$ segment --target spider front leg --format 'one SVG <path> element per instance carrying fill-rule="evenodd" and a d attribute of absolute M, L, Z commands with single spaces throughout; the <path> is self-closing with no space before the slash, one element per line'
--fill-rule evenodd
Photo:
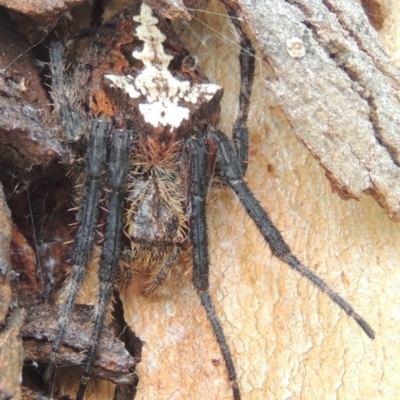
<path fill-rule="evenodd" d="M 77 400 L 83 399 L 87 384 L 96 355 L 100 336 L 102 331 L 105 315 L 110 302 L 113 288 L 117 272 L 120 254 L 120 240 L 123 223 L 123 209 L 122 205 L 124 198 L 124 186 L 128 171 L 129 159 L 129 153 L 131 138 L 131 132 L 123 130 L 117 130 L 113 132 L 109 163 L 109 191 L 107 203 L 108 213 L 104 235 L 105 239 L 99 273 L 99 279 L 100 283 L 99 292 L 99 300 L 95 310 L 95 322 L 83 374 L 77 396 Z"/>
<path fill-rule="evenodd" d="M 242 28 L 240 22 L 241 18 L 233 6 L 226 1 L 222 1 L 226 9 L 237 34 L 240 51 L 239 55 L 240 73 L 240 88 L 238 110 L 237 116 L 232 131 L 232 137 L 239 163 L 242 169 L 243 175 L 246 173 L 248 162 L 249 145 L 247 120 L 249 109 L 255 70 L 255 51 L 250 40 Z"/>
<path fill-rule="evenodd" d="M 193 245 L 193 284 L 198 293 L 210 323 L 215 334 L 222 353 L 231 383 L 234 397 L 235 400 L 240 400 L 240 394 L 236 371 L 230 350 L 220 322 L 218 318 L 209 293 L 208 294 L 209 282 L 209 268 L 208 245 L 206 217 L 206 200 L 209 183 L 209 179 L 207 171 L 207 152 L 205 144 L 203 140 L 190 139 L 189 144 L 191 152 L 191 181 L 192 185 L 191 190 L 191 223 L 190 234 Z"/>
<path fill-rule="evenodd" d="M 107 138 L 109 127 L 108 121 L 94 121 L 89 137 L 88 147 L 86 157 L 87 174 L 85 183 L 83 196 L 81 218 L 76 236 L 75 247 L 72 259 L 72 272 L 69 284 L 68 296 L 66 302 L 62 305 L 59 320 L 59 330 L 57 336 L 52 344 L 52 349 L 49 363 L 46 370 L 45 378 L 50 391 L 52 384 L 56 366 L 56 357 L 59 351 L 73 308 L 77 295 L 83 281 L 86 267 L 89 261 L 92 252 L 95 232 L 98 216 L 98 206 L 101 195 L 101 177 L 106 160 Z"/>
<path fill-rule="evenodd" d="M 87 266 L 91 258 L 98 218 L 107 152 L 107 144 L 110 133 L 110 124 L 106 121 L 94 120 L 88 136 L 82 136 L 87 146 L 85 161 L 86 177 L 82 197 L 80 217 L 72 260 L 72 272 L 67 287 L 67 299 L 61 307 L 59 319 L 59 330 L 52 344 L 52 349 L 49 363 L 46 370 L 45 377 L 50 394 L 56 368 L 56 358 L 59 351 L 70 320 L 77 295 L 82 284 Z M 87 361 L 78 394 L 78 398 L 83 398 L 87 381 L 92 369 L 93 362 L 95 357 L 107 307 L 109 303 L 119 258 L 120 233 L 122 225 L 122 211 L 123 189 L 127 173 L 131 132 L 118 130 L 113 133 L 109 163 L 109 185 L 108 206 L 110 214 L 106 222 L 105 235 L 105 243 L 99 273 L 100 286 L 99 293 L 99 302 L 96 308 L 94 328 L 87 357 Z M 60 122 L 68 145 L 74 145 L 80 140 L 85 129 L 81 116 L 74 108 L 70 88 L 67 84 L 67 79 L 64 75 L 65 55 L 62 42 L 56 42 L 50 46 L 50 64 L 52 76 L 52 93 L 56 109 L 60 116 Z"/>
<path fill-rule="evenodd" d="M 305 277 L 317 286 L 321 291 L 326 293 L 331 299 L 359 324 L 369 338 L 374 339 L 375 333 L 368 323 L 356 312 L 351 305 L 329 287 L 324 281 L 305 266 L 293 255 L 288 245 L 270 219 L 266 211 L 260 205 L 253 195 L 244 181 L 240 166 L 240 163 L 227 137 L 221 131 L 213 131 L 209 133 L 210 138 L 214 141 L 218 148 L 220 156 L 220 166 L 222 175 L 226 178 L 228 184 L 236 194 L 250 217 L 254 222 L 268 244 L 273 254 L 282 261 Z"/>
<path fill-rule="evenodd" d="M 84 130 L 83 120 L 80 114 L 75 110 L 69 97 L 72 95 L 68 90 L 64 72 L 66 63 L 65 58 L 65 49 L 62 42 L 58 41 L 51 44 L 49 49 L 50 61 L 50 66 L 52 82 L 52 96 L 56 110 L 57 110 L 60 118 L 60 122 L 63 129 L 63 134 L 68 143 L 77 142 L 81 137 Z"/>

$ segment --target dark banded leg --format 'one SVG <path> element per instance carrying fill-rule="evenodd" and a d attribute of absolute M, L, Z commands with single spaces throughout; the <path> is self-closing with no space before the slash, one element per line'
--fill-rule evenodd
<path fill-rule="evenodd" d="M 374 339 L 375 335 L 374 332 L 367 322 L 355 311 L 351 305 L 329 287 L 325 282 L 306 267 L 294 256 L 278 230 L 271 221 L 267 213 L 260 205 L 243 180 L 243 176 L 240 167 L 239 161 L 228 139 L 222 132 L 216 131 L 208 133 L 217 145 L 219 152 L 221 173 L 226 179 L 229 185 L 236 194 L 250 217 L 254 222 L 269 245 L 272 252 L 275 256 L 305 277 L 317 286 L 321 291 L 326 293 L 330 298 L 360 325 L 368 337 Z"/>
<path fill-rule="evenodd" d="M 239 39 L 240 52 L 239 56 L 240 72 L 240 83 L 239 106 L 238 114 L 233 128 L 232 135 L 233 142 L 235 146 L 238 158 L 244 175 L 246 171 L 248 163 L 249 141 L 248 136 L 247 119 L 252 91 L 253 82 L 255 67 L 255 51 L 250 40 L 242 29 L 239 16 L 235 9 L 226 1 L 222 1 L 226 8 L 229 16 L 237 34 Z"/>
<path fill-rule="evenodd" d="M 52 80 L 52 95 L 55 104 L 59 109 L 60 120 L 65 138 L 69 143 L 78 141 L 82 135 L 82 131 L 83 125 L 81 117 L 73 108 L 65 92 L 66 85 L 64 76 L 65 66 L 65 49 L 62 42 L 58 41 L 51 44 L 49 49 L 50 59 L 50 68 Z"/>
<path fill-rule="evenodd" d="M 85 183 L 84 192 L 81 208 L 81 217 L 76 236 L 74 252 L 72 258 L 72 273 L 70 279 L 70 288 L 66 302 L 62 305 L 59 320 L 59 330 L 57 336 L 52 344 L 52 350 L 49 363 L 46 370 L 45 378 L 50 390 L 53 381 L 56 365 L 56 357 L 65 333 L 67 325 L 70 319 L 73 307 L 84 277 L 86 267 L 90 258 L 93 246 L 95 230 L 97 224 L 98 214 L 98 207 L 101 195 L 101 176 L 106 160 L 107 138 L 109 128 L 109 124 L 104 121 L 94 121 L 89 137 L 89 141 L 86 156 L 86 168 L 87 174 Z"/>
<path fill-rule="evenodd" d="M 175 246 L 172 250 L 170 255 L 163 259 L 162 263 L 158 272 L 146 285 L 145 289 L 141 292 L 144 294 L 149 294 L 155 291 L 165 282 L 169 275 L 172 269 L 176 264 L 179 258 L 181 253 L 179 248 Z"/>
<path fill-rule="evenodd" d="M 115 130 L 113 136 L 110 153 L 109 168 L 109 177 L 108 184 L 109 190 L 107 203 L 108 205 L 108 215 L 106 221 L 104 236 L 105 240 L 103 248 L 102 257 L 99 272 L 99 300 L 95 310 L 95 322 L 86 361 L 77 396 L 77 400 L 83 399 L 87 384 L 95 358 L 106 312 L 111 299 L 113 288 L 117 273 L 120 253 L 120 239 L 123 226 L 123 212 L 124 188 L 126 178 L 128 173 L 131 136 L 131 132 L 123 130 Z"/>
<path fill-rule="evenodd" d="M 234 364 L 231 353 L 220 322 L 217 316 L 208 291 L 209 285 L 209 268 L 208 245 L 206 219 L 206 199 L 209 181 L 207 172 L 206 153 L 206 146 L 202 140 L 191 139 L 189 142 L 191 153 L 191 160 L 192 164 L 191 171 L 191 202 L 192 208 L 190 233 L 193 246 L 193 284 L 198 293 L 221 350 L 232 386 L 234 398 L 236 400 L 240 400 L 240 393 Z"/>

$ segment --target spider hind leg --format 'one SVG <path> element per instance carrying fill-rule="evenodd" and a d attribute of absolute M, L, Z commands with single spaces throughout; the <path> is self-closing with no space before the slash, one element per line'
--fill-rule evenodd
<path fill-rule="evenodd" d="M 134 273 L 138 274 L 135 279 L 139 276 L 145 274 L 145 278 L 138 280 L 143 280 L 141 294 L 148 295 L 155 292 L 169 277 L 173 268 L 177 265 L 182 253 L 181 246 L 175 245 L 166 245 L 156 246 L 152 244 L 142 244 L 131 242 L 131 250 L 125 250 L 120 263 L 120 273 L 118 279 L 119 291 L 124 292 L 132 282 Z"/>
<path fill-rule="evenodd" d="M 238 197 L 244 208 L 259 230 L 268 244 L 273 254 L 282 261 L 305 277 L 317 286 L 320 290 L 328 295 L 331 299 L 337 305 L 357 322 L 369 338 L 374 339 L 375 335 L 373 330 L 365 320 L 355 311 L 351 305 L 335 292 L 320 278 L 305 266 L 294 256 L 278 230 L 270 219 L 267 213 L 261 206 L 247 186 L 243 179 L 239 161 L 227 137 L 221 131 L 213 131 L 208 134 L 216 144 L 219 150 L 220 156 L 220 165 L 222 174 Z"/>
<path fill-rule="evenodd" d="M 236 10 L 231 4 L 226 1 L 222 1 L 226 8 L 232 24 L 235 30 L 240 48 L 239 58 L 240 72 L 240 88 L 238 110 L 237 116 L 232 131 L 232 137 L 236 152 L 244 176 L 245 175 L 248 163 L 249 143 L 247 121 L 253 84 L 255 69 L 255 50 L 252 45 L 250 40 L 246 33 L 243 29 L 240 22 L 241 18 Z"/>
<path fill-rule="evenodd" d="M 242 26 L 239 11 L 232 4 L 225 0 L 222 0 L 234 29 L 240 50 L 239 55 L 240 83 L 237 110 L 231 136 L 235 152 L 239 161 L 239 166 L 244 176 L 247 170 L 249 159 L 249 136 L 247 122 L 248 124 L 248 115 L 253 88 L 253 84 L 255 72 L 256 52 L 248 36 Z M 209 159 L 211 166 L 209 169 L 214 175 L 213 177 L 218 184 L 226 185 L 226 182 L 220 170 L 218 151 L 213 145 L 212 141 L 208 141 L 209 150 L 216 159 L 216 164 L 211 156 Z"/>
<path fill-rule="evenodd" d="M 240 400 L 241 398 L 236 370 L 232 355 L 220 321 L 215 310 L 211 297 L 208 291 L 209 285 L 209 265 L 206 211 L 206 201 L 209 184 L 209 178 L 213 171 L 216 160 L 216 168 L 215 173 L 225 179 L 220 163 L 217 147 L 212 139 L 206 138 L 202 139 L 190 139 L 188 143 L 190 149 L 192 162 L 190 179 L 192 186 L 190 197 L 192 205 L 190 234 L 193 245 L 193 285 L 197 291 L 220 348 L 232 387 L 234 400 Z M 241 74 L 238 112 L 233 126 L 232 137 L 235 148 L 234 152 L 238 167 L 243 175 L 246 171 L 248 162 L 249 142 L 248 136 L 247 119 L 252 89 L 255 67 L 255 52 L 250 40 L 242 28 L 237 11 L 227 2 L 223 1 L 238 37 L 240 49 L 239 60 Z"/>
<path fill-rule="evenodd" d="M 228 375 L 232 385 L 233 394 L 235 400 L 240 400 L 240 394 L 236 371 L 230 349 L 214 307 L 208 290 L 209 286 L 209 266 L 208 243 L 206 220 L 206 200 L 208 188 L 207 159 L 207 155 L 206 146 L 203 140 L 190 139 L 189 144 L 192 157 L 191 180 L 192 184 L 191 197 L 192 210 L 191 217 L 191 225 L 190 234 L 193 245 L 193 284 L 199 295 L 201 303 L 205 310 L 209 321 L 216 337 L 228 371 Z"/>

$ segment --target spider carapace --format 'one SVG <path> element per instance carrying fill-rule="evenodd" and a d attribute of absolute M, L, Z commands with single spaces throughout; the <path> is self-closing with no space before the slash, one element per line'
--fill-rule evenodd
<path fill-rule="evenodd" d="M 59 318 L 59 332 L 52 346 L 52 354 L 45 378 L 50 382 L 54 374 L 56 357 L 93 248 L 102 190 L 107 194 L 107 215 L 104 230 L 104 241 L 99 273 L 99 295 L 94 316 L 94 329 L 77 398 L 82 400 L 97 350 L 97 345 L 119 267 L 123 265 L 150 271 L 151 279 L 144 291 L 151 292 L 161 285 L 179 259 L 181 246 L 189 239 L 193 246 L 193 283 L 217 338 L 227 368 L 235 400 L 240 398 L 240 391 L 232 356 L 208 291 L 208 274 L 209 266 L 206 219 L 206 197 L 214 169 L 233 190 L 269 245 L 273 254 L 314 283 L 347 313 L 356 320 L 369 337 L 374 338 L 373 330 L 351 306 L 297 259 L 243 180 L 248 158 L 248 133 L 246 124 L 255 65 L 253 47 L 240 25 L 236 9 L 225 3 L 240 42 L 241 51 L 239 57 L 241 80 L 238 115 L 232 132 L 233 146 L 225 134 L 215 128 L 219 120 L 222 87 L 209 82 L 197 66 L 196 60 L 180 43 L 169 22 L 144 3 L 137 2 L 104 24 L 93 36 L 70 74 L 65 75 L 64 47 L 59 41 L 50 47 L 53 98 L 66 141 L 72 149 L 87 148 L 83 168 L 85 177 L 80 204 L 79 223 L 72 260 L 73 266 L 66 300 Z M 122 231 L 129 239 L 130 247 L 120 250 Z"/>

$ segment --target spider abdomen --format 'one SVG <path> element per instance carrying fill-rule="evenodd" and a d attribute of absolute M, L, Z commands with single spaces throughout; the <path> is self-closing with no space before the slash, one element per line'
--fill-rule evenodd
<path fill-rule="evenodd" d="M 128 192 L 128 202 L 129 206 L 126 211 L 125 218 L 126 231 L 131 240 L 140 243 L 168 244 L 179 243 L 184 239 L 184 234 L 187 219 L 185 210 L 182 205 L 179 196 L 180 191 L 172 181 L 156 179 L 155 177 L 136 179 L 133 189 Z M 177 189 L 175 193 L 172 190 Z"/>

